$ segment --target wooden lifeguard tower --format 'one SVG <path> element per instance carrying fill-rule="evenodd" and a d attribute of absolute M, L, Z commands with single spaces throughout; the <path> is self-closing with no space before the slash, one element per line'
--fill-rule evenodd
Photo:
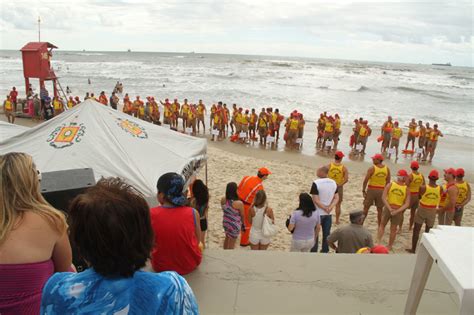
<path fill-rule="evenodd" d="M 48 42 L 30 42 L 21 49 L 23 64 L 23 69 L 25 80 L 26 95 L 28 94 L 30 78 L 39 78 L 40 88 L 41 89 L 45 88 L 45 81 L 53 81 L 54 96 L 58 96 L 57 82 L 57 78 L 51 65 L 52 51 L 56 46 Z"/>

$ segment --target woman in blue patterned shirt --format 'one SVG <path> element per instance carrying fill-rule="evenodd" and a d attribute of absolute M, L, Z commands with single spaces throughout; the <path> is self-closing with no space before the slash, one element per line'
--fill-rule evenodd
<path fill-rule="evenodd" d="M 45 285 L 41 304 L 41 314 L 198 314 L 198 308 L 193 292 L 184 279 L 175 272 L 152 273 L 141 271 L 150 255 L 153 244 L 153 233 L 151 225 L 148 205 L 141 195 L 133 188 L 117 178 L 100 179 L 96 186 L 72 200 L 69 216 L 71 240 L 90 268 L 80 273 L 63 272 L 54 274 Z"/>

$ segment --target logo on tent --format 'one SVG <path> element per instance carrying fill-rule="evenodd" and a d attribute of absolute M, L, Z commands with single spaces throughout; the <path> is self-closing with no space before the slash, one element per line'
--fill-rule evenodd
<path fill-rule="evenodd" d="M 70 123 L 69 126 L 65 124 L 56 128 L 50 135 L 46 141 L 53 147 L 59 149 L 71 146 L 75 143 L 80 142 L 82 137 L 85 133 L 86 127 L 82 123 L 78 125 L 77 123 Z"/>
<path fill-rule="evenodd" d="M 118 126 L 122 128 L 125 131 L 135 137 L 143 139 L 149 138 L 144 128 L 137 124 L 127 119 L 124 120 L 120 118 L 117 118 L 117 122 Z"/>

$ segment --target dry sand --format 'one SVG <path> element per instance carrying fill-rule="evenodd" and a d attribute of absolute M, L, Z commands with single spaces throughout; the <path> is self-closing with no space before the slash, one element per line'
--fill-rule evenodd
<path fill-rule="evenodd" d="M 288 251 L 291 243 L 291 234 L 285 229 L 285 221 L 298 205 L 298 195 L 302 192 L 309 192 L 312 182 L 316 178 L 315 171 L 320 166 L 330 163 L 330 157 L 312 157 L 310 165 L 304 156 L 296 154 L 289 154 L 281 160 L 274 160 L 272 151 L 250 149 L 237 144 L 222 143 L 211 143 L 208 149 L 208 182 L 211 198 L 208 218 L 209 226 L 206 244 L 210 248 L 221 248 L 224 240 L 224 234 L 222 224 L 222 211 L 220 207 L 220 199 L 225 193 L 226 184 L 233 181 L 238 183 L 243 176 L 256 174 L 258 168 L 264 166 L 269 168 L 273 173 L 264 183 L 265 190 L 269 201 L 269 206 L 273 208 L 276 218 L 276 223 L 280 228 L 278 235 L 273 238 L 269 250 L 281 250 Z M 341 225 L 349 223 L 349 212 L 353 210 L 362 209 L 363 198 L 361 188 L 366 171 L 370 164 L 363 162 L 346 164 L 350 174 L 350 178 L 344 189 L 344 200 L 342 204 Z M 409 211 L 406 211 L 403 229 L 397 236 L 393 249 L 394 253 L 405 253 L 405 248 L 411 247 L 411 241 L 412 233 L 408 229 Z M 376 208 L 374 206 L 370 209 L 365 225 L 372 233 L 375 243 L 377 226 Z M 473 217 L 474 203 L 470 202 L 464 211 L 463 226 L 474 226 Z M 387 227 L 382 244 L 387 245 L 389 232 Z M 227 148 L 234 145 L 233 150 L 221 150 L 220 146 Z M 247 249 L 236 245 L 237 250 Z M 285 152 L 277 152 L 277 154 L 284 156 Z M 203 170 L 198 176 L 204 178 Z M 230 152 L 238 149 L 239 154 Z M 333 229 L 338 227 L 333 224 Z"/>

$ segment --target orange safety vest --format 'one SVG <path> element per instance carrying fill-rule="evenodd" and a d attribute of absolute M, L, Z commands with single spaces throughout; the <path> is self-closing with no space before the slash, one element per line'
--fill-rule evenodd
<path fill-rule="evenodd" d="M 240 183 L 237 190 L 237 193 L 241 201 L 242 201 L 246 204 L 251 204 L 253 201 L 255 197 L 257 192 L 264 189 L 263 184 L 262 185 L 263 180 L 257 176 L 245 176 Z"/>

